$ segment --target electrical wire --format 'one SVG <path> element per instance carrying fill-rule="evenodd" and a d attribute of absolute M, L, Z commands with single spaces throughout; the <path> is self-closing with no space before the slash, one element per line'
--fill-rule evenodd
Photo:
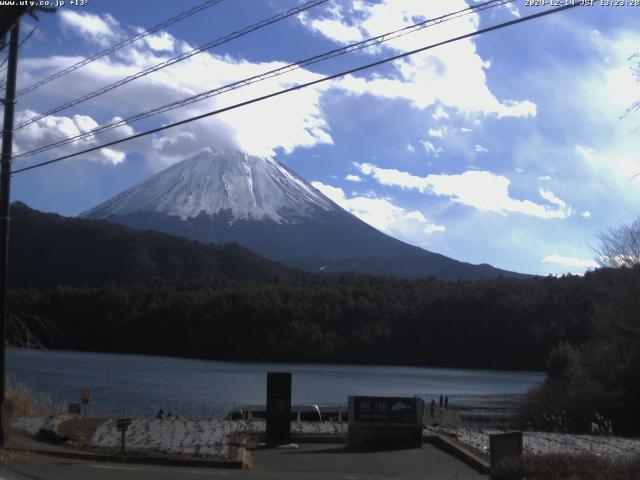
<path fill-rule="evenodd" d="M 131 123 L 195 103 L 221 94 L 284 74 L 337 56 L 346 54 L 398 38 L 421 30 L 425 28 L 477 12 L 511 3 L 516 0 L 491 0 L 480 4 L 453 12 L 409 26 L 380 35 L 336 49 L 275 69 L 191 96 L 123 119 L 119 119 L 87 131 L 66 137 L 52 143 L 14 155 L 13 159 L 30 156 L 82 140 Z"/>
<path fill-rule="evenodd" d="M 167 20 L 138 34 L 128 38 L 108 48 L 44 78 L 16 92 L 16 97 L 26 94 L 54 80 L 63 76 L 99 59 L 154 33 L 217 4 L 221 3 L 224 0 L 208 0 L 203 3 L 198 5 Z"/>
<path fill-rule="evenodd" d="M 580 3 L 576 2 L 522 17 L 506 22 L 455 37 L 400 54 L 345 71 L 308 82 L 219 109 L 159 127 L 83 150 L 15 170 L 14 174 L 20 173 L 62 161 L 71 158 L 149 135 L 229 111 L 315 85 L 377 66 L 464 39 L 469 38 L 518 24 L 580 6 Z"/>
<path fill-rule="evenodd" d="M 252 32 L 319 5 L 327 2 L 330 0 L 312 0 L 237 31 L 167 60 L 147 69 L 138 72 L 106 86 L 54 108 L 46 112 L 33 117 L 13 128 L 15 132 L 41 119 L 72 107 L 91 99 L 104 94 L 114 89 L 140 78 L 187 59 Z"/>

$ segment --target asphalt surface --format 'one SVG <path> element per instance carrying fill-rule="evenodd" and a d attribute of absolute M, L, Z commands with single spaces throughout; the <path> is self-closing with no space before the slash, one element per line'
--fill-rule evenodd
<path fill-rule="evenodd" d="M 411 479 L 453 479 L 460 480 L 489 478 L 479 474 L 463 463 L 430 445 L 425 444 L 422 448 L 402 450 L 380 451 L 363 450 L 359 451 L 349 450 L 342 444 L 302 444 L 299 449 L 268 449 L 252 451 L 254 468 L 248 470 L 213 469 L 93 462 L 32 455 L 28 456 L 18 455 L 0 464 L 0 480 L 95 480 L 128 479 L 156 480 L 209 478 L 303 480 L 339 480 L 388 479 L 400 480 Z"/>

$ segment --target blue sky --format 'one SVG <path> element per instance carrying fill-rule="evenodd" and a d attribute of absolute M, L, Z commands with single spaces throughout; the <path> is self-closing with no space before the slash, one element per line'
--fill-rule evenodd
<path fill-rule="evenodd" d="M 206 147 L 242 149 L 256 155 L 274 155 L 329 197 L 375 227 L 406 242 L 464 261 L 535 274 L 581 273 L 591 266 L 598 233 L 640 214 L 640 171 L 640 115 L 623 116 L 627 107 L 640 96 L 640 89 L 631 69 L 638 61 L 629 57 L 640 49 L 640 7 L 581 7 L 441 47 L 381 67 L 129 143 L 14 176 L 12 197 L 39 209 L 73 216 L 144 180 L 149 175 Z M 39 121 L 15 133 L 15 151 L 25 150 L 96 126 L 342 46 L 466 7 L 464 0 L 335 0 L 135 81 L 102 96 Z M 19 98 L 18 122 L 298 4 L 295 0 L 228 0 Z M 84 7 L 64 6 L 54 15 L 42 14 L 38 29 L 21 51 L 18 89 L 202 2 L 135 1 L 91 0 Z M 364 51 L 353 53 L 108 132 L 82 144 L 83 148 L 301 83 L 538 11 L 517 0 L 509 5 L 458 18 Z M 54 152 L 16 161 L 17 168 L 80 148 L 68 146 Z M 34 21 L 26 20 L 21 33 L 26 34 Z"/>

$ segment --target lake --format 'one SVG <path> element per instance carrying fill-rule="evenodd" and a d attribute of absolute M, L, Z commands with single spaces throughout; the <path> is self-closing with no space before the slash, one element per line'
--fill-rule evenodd
<path fill-rule="evenodd" d="M 15 383 L 25 383 L 34 391 L 50 395 L 56 403 L 79 403 L 81 387 L 90 389 L 89 415 L 120 416 L 124 411 L 131 416 L 153 416 L 160 408 L 188 418 L 221 418 L 235 405 L 266 403 L 266 371 L 284 371 L 293 373 L 292 403 L 302 403 L 347 405 L 347 395 L 419 396 L 429 401 L 445 394 L 449 396 L 449 402 L 468 422 L 510 414 L 528 390 L 544 381 L 545 373 L 391 366 L 374 366 L 323 364 L 247 363 L 150 356 L 7 348 L 7 369 L 9 378 Z"/>

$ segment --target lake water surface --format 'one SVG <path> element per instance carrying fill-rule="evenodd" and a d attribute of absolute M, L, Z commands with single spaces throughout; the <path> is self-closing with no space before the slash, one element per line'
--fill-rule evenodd
<path fill-rule="evenodd" d="M 234 405 L 266 403 L 266 371 L 284 371 L 293 373 L 292 403 L 335 404 L 346 405 L 348 395 L 419 396 L 428 401 L 447 393 L 451 405 L 468 419 L 511 411 L 527 390 L 542 383 L 545 377 L 544 373 L 389 366 L 371 366 L 324 364 L 293 364 L 247 363 L 119 354 L 29 350 L 11 348 L 7 350 L 7 374 L 13 382 L 27 384 L 35 391 L 51 395 L 56 403 L 79 402 L 82 386 L 90 389 L 89 415 L 122 415 L 124 408 L 129 416 L 152 416 L 161 408 L 189 418 L 223 417 Z"/>

